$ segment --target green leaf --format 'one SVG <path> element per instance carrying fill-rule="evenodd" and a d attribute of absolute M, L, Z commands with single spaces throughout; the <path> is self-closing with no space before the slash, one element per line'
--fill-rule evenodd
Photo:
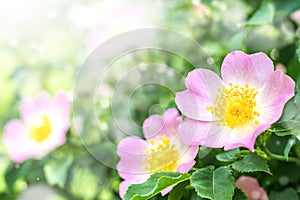
<path fill-rule="evenodd" d="M 246 24 L 247 25 L 260 25 L 272 23 L 273 21 L 274 16 L 275 12 L 275 7 L 273 3 L 273 2 L 268 1 L 264 1 L 261 5 L 260 7 L 253 15 L 248 21 Z"/>
<path fill-rule="evenodd" d="M 233 199 L 234 200 L 248 200 L 248 199 L 245 195 L 240 189 L 236 189 L 235 192 Z"/>
<path fill-rule="evenodd" d="M 300 106 L 300 92 L 298 92 L 295 94 L 294 101 L 295 104 L 298 108 L 299 110 Z M 299 60 L 300 58 L 299 56 L 300 56 L 299 53 L 300 55 L 300 48 L 297 49 L 297 55 Z M 297 112 L 297 109 L 296 110 Z"/>
<path fill-rule="evenodd" d="M 232 164 L 233 169 L 239 172 L 251 172 L 260 171 L 265 172 L 271 174 L 267 163 L 266 160 L 256 154 L 253 153 L 246 156 L 242 159 Z"/>
<path fill-rule="evenodd" d="M 16 194 L 11 194 L 3 193 L 5 194 L 1 193 L 0 195 L 0 199 L 3 200 L 14 200 L 18 199 L 18 196 L 20 195 Z"/>
<path fill-rule="evenodd" d="M 291 137 L 288 141 L 285 147 L 284 151 L 284 155 L 287 160 L 288 160 L 288 156 L 291 149 L 296 142 L 297 139 L 295 137 Z"/>
<path fill-rule="evenodd" d="M 66 182 L 68 173 L 68 170 L 71 165 L 73 161 L 73 156 L 69 156 L 59 159 L 55 159 L 48 161 L 48 163 L 44 166 L 43 170 L 44 168 L 45 177 L 48 183 L 53 186 L 53 185 L 57 185 L 62 188 L 63 188 Z"/>
<path fill-rule="evenodd" d="M 129 187 L 124 197 L 124 200 L 145 200 L 151 198 L 165 189 L 187 180 L 190 178 L 190 174 L 183 174 L 176 172 L 157 172 L 159 173 L 152 174 L 149 179 L 143 183 L 139 184 L 134 184 Z"/>
<path fill-rule="evenodd" d="M 298 47 L 296 51 L 297 59 L 298 57 L 298 62 L 300 62 L 300 42 L 298 42 Z M 298 91 L 298 93 L 299 93 L 299 92 Z"/>
<path fill-rule="evenodd" d="M 232 37 L 229 41 L 227 45 L 227 47 L 228 51 L 232 51 L 238 49 L 240 49 L 242 45 L 244 40 L 244 36 L 246 35 L 245 30 L 246 29 L 242 29 L 242 30 L 238 32 L 234 35 Z"/>
<path fill-rule="evenodd" d="M 299 198 L 296 191 L 294 189 L 290 188 L 286 188 L 286 189 L 280 192 L 271 191 L 269 198 L 271 200 L 284 200 L 282 199 L 289 200 L 299 200 Z"/>
<path fill-rule="evenodd" d="M 240 151 L 239 148 L 235 148 L 235 149 L 230 150 L 219 154 L 216 156 L 217 160 L 224 162 L 232 162 L 236 160 L 235 155 Z"/>
<path fill-rule="evenodd" d="M 213 174 L 214 166 L 209 166 L 205 168 L 202 168 L 193 173 L 191 179 L 191 185 L 194 186 L 198 195 L 204 198 L 213 198 Z"/>
<path fill-rule="evenodd" d="M 13 188 L 13 187 L 15 183 L 18 179 L 22 178 L 27 174 L 30 172 L 32 165 L 32 160 L 29 160 L 19 165 L 16 165 L 12 163 L 8 168 L 5 175 L 5 180 L 8 187 L 12 192 Z"/>
<path fill-rule="evenodd" d="M 101 179 L 94 174 L 89 168 L 85 167 L 75 167 L 73 171 L 73 176 L 71 181 L 70 190 L 73 196 L 74 196 L 80 199 L 95 199 L 99 189 L 99 182 Z"/>
<path fill-rule="evenodd" d="M 296 103 L 294 101 L 297 99 L 293 99 L 289 101 L 288 101 L 284 108 L 283 113 L 280 119 L 281 122 L 286 121 L 292 120 L 298 113 L 298 109 Z"/>
<path fill-rule="evenodd" d="M 291 135 L 298 136 L 300 135 L 300 114 L 299 116 L 300 110 L 300 94 L 299 92 L 295 94 L 297 95 L 287 103 L 284 108 L 282 118 L 281 116 L 280 121 L 275 124 L 274 129 L 276 135 L 282 137 L 287 135 Z"/>
<path fill-rule="evenodd" d="M 279 0 L 275 0 L 276 14 L 289 16 L 290 14 L 298 9 L 299 9 L 300 5 L 300 1 L 290 0 L 283 0 L 285 1 Z"/>
<path fill-rule="evenodd" d="M 187 186 L 189 182 L 188 180 L 183 182 L 182 182 L 176 185 L 172 190 L 168 196 L 168 200 L 180 200 L 182 198 L 183 192 L 186 186 Z"/>
<path fill-rule="evenodd" d="M 288 135 L 292 135 L 299 136 L 300 134 L 300 122 L 295 120 L 288 120 L 290 121 L 278 122 L 276 126 L 277 126 L 275 132 L 276 135 L 282 137 Z"/>
<path fill-rule="evenodd" d="M 233 196 L 235 187 L 234 183 L 235 181 L 231 173 L 232 173 L 231 169 L 228 167 L 224 166 L 214 170 L 214 166 L 208 166 L 208 167 L 200 169 L 193 173 L 191 179 L 191 185 L 195 187 L 197 193 L 200 197 L 205 198 L 216 200 L 231 200 Z"/>

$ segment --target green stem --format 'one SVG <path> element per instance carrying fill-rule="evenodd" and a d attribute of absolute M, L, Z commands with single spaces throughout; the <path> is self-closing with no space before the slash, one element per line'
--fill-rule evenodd
<path fill-rule="evenodd" d="M 280 132 L 285 132 L 293 130 L 292 128 L 287 128 L 289 129 L 269 129 L 267 130 L 273 133 Z M 278 123 L 279 123 L 279 122 L 278 121 Z"/>
<path fill-rule="evenodd" d="M 271 152 L 266 148 L 264 148 L 264 150 L 270 158 L 275 160 L 287 162 L 300 162 L 300 160 L 298 158 L 292 157 L 288 157 L 288 158 L 284 156 L 276 154 L 275 154 Z"/>

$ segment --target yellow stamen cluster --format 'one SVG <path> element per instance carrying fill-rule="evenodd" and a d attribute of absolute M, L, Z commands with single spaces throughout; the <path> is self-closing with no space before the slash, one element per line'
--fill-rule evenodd
<path fill-rule="evenodd" d="M 51 123 L 49 117 L 43 114 L 41 122 L 38 124 L 32 125 L 29 129 L 30 134 L 30 138 L 38 142 L 41 142 L 47 138 L 50 134 L 52 130 Z"/>
<path fill-rule="evenodd" d="M 245 86 L 233 85 L 231 82 L 227 87 L 223 86 L 222 88 L 218 88 L 218 94 L 215 99 L 212 106 L 208 106 L 207 109 L 209 111 L 219 119 L 218 126 L 227 126 L 232 129 L 240 125 L 242 125 L 253 120 L 257 124 L 259 123 L 255 116 L 259 116 L 259 113 L 255 109 L 256 105 L 256 101 L 255 99 L 258 93 L 254 88 L 249 88 L 248 84 L 243 85 Z"/>
<path fill-rule="evenodd" d="M 177 162 L 179 158 L 179 154 L 177 150 L 175 149 L 175 145 L 171 143 L 170 139 L 164 135 L 165 136 L 159 136 L 159 140 L 150 140 L 151 146 L 145 153 L 149 155 L 148 156 L 144 158 L 143 163 L 147 165 L 143 169 L 151 174 L 155 172 L 166 171 L 176 171 L 178 164 Z"/>

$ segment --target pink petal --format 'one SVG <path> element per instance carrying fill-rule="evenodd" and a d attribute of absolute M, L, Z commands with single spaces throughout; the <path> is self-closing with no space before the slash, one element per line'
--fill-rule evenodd
<path fill-rule="evenodd" d="M 23 123 L 21 121 L 17 120 L 12 120 L 5 125 L 4 130 L 2 141 L 7 148 L 10 156 L 13 161 L 20 164 L 32 156 L 29 154 L 27 149 L 30 148 L 27 144 L 27 129 Z"/>
<path fill-rule="evenodd" d="M 295 83 L 290 77 L 286 75 L 280 70 L 277 70 L 271 74 L 271 75 L 266 81 L 263 86 L 258 92 L 257 99 L 257 111 L 260 115 L 258 119 L 260 123 L 266 123 L 271 124 L 275 122 L 279 119 L 282 114 L 283 109 L 285 104 L 288 100 L 294 96 L 294 91 Z"/>
<path fill-rule="evenodd" d="M 171 186 L 161 191 L 162 196 L 163 196 L 170 192 L 173 188 L 174 187 L 176 186 Z"/>
<path fill-rule="evenodd" d="M 135 179 L 132 179 L 126 180 L 120 183 L 119 190 L 119 194 L 122 199 L 123 199 L 126 192 L 129 186 L 133 184 L 136 184 L 145 182 L 149 177 L 149 175 L 145 176 L 140 176 Z"/>
<path fill-rule="evenodd" d="M 211 113 L 207 110 L 207 107 L 212 105 L 212 100 L 210 97 L 202 96 L 190 90 L 186 90 L 181 92 L 176 93 L 176 96 L 175 101 L 180 111 L 186 116 L 193 119 L 197 120 L 208 121 L 212 121 L 213 117 Z"/>
<path fill-rule="evenodd" d="M 54 130 L 52 131 L 51 135 L 39 144 L 34 147 L 36 148 L 31 148 L 30 150 L 36 159 L 37 158 L 42 157 L 55 149 L 60 146 L 64 144 L 66 140 L 66 134 L 65 130 L 59 129 L 60 127 L 55 128 L 55 123 L 53 126 Z"/>
<path fill-rule="evenodd" d="M 145 167 L 143 164 L 143 158 L 136 156 L 131 157 L 133 158 L 128 158 L 120 160 L 117 165 L 116 167 L 121 178 L 122 177 L 124 179 L 133 179 L 139 176 L 148 174 L 146 170 L 143 168 Z"/>
<path fill-rule="evenodd" d="M 199 147 L 198 145 L 194 145 L 192 146 L 188 146 L 184 147 L 180 153 L 180 158 L 179 162 L 182 163 L 186 163 L 192 161 L 190 160 L 194 160 L 198 153 Z"/>
<path fill-rule="evenodd" d="M 198 145 L 191 145 L 193 146 L 188 145 L 181 140 L 180 137 L 176 137 L 172 142 L 175 146 L 175 147 L 179 153 L 179 155 L 180 157 L 178 162 L 181 164 L 187 163 L 193 160 L 194 160 L 198 153 L 199 147 Z"/>
<path fill-rule="evenodd" d="M 193 160 L 190 161 L 190 162 L 182 164 L 177 168 L 177 171 L 181 173 L 188 173 L 192 168 L 195 164 L 196 162 Z"/>
<path fill-rule="evenodd" d="M 55 97 L 55 98 L 52 102 L 52 104 L 46 112 L 48 115 L 52 116 L 53 125 L 59 129 L 61 130 L 58 130 L 62 133 L 61 137 L 63 137 L 68 129 L 70 125 L 71 103 L 70 101 L 64 93 L 58 93 Z"/>
<path fill-rule="evenodd" d="M 292 16 L 290 16 L 293 21 L 295 21 L 299 26 L 300 24 L 300 9 L 297 10 L 290 15 Z"/>
<path fill-rule="evenodd" d="M 175 101 L 180 111 L 185 115 L 190 118 L 198 120 L 207 121 L 212 121 L 212 117 L 211 113 L 207 111 L 207 106 L 211 106 L 214 99 L 215 99 L 218 89 L 222 87 L 223 81 L 213 72 L 209 70 L 203 69 L 196 69 L 189 73 L 185 81 L 186 86 L 188 90 L 176 93 Z"/>
<path fill-rule="evenodd" d="M 144 174 L 146 173 L 144 169 L 143 161 L 146 155 L 145 152 L 148 148 L 149 147 L 147 142 L 137 137 L 127 137 L 120 142 L 117 148 L 117 152 L 120 157 L 120 160 L 117 166 L 117 170 L 118 170 L 120 176 L 125 179 L 130 179 L 134 178 L 138 175 Z"/>
<path fill-rule="evenodd" d="M 223 82 L 217 74 L 209 70 L 205 69 L 195 69 L 188 74 L 185 80 L 185 84 L 188 89 L 199 95 L 207 97 L 209 99 L 214 99 L 215 95 L 217 92 L 218 88 L 222 87 L 223 83 Z"/>
<path fill-rule="evenodd" d="M 227 127 L 217 126 L 217 122 L 206 122 L 198 121 L 190 119 L 185 119 L 179 128 L 179 136 L 184 143 L 191 145 L 201 145 L 209 147 L 218 148 L 223 147 L 228 141 L 230 132 L 229 131 Z"/>
<path fill-rule="evenodd" d="M 240 51 L 234 51 L 227 55 L 224 60 L 221 69 L 222 78 L 226 84 L 231 83 L 241 85 L 249 84 L 250 87 L 254 87 L 258 89 L 262 86 L 265 80 L 267 80 L 274 70 L 273 62 L 266 54 L 262 53 L 257 53 L 250 55 L 248 55 Z"/>
<path fill-rule="evenodd" d="M 268 200 L 268 197 L 266 193 L 263 188 L 260 187 L 259 184 L 256 179 L 251 177 L 245 176 L 241 176 L 236 182 L 235 184 L 237 188 L 241 189 L 249 200 Z"/>
<path fill-rule="evenodd" d="M 144 121 L 143 126 L 143 132 L 146 139 L 153 139 L 159 135 L 165 134 L 164 133 L 164 122 L 165 124 L 163 117 L 159 115 L 152 115 Z"/>
<path fill-rule="evenodd" d="M 70 117 L 71 107 L 71 102 L 67 95 L 63 92 L 60 92 L 56 94 L 54 101 L 54 106 L 52 107 L 56 108 L 57 111 L 60 115 L 65 117 L 68 118 Z"/>
<path fill-rule="evenodd" d="M 230 136 L 229 140 L 228 140 L 227 144 L 224 145 L 224 150 L 228 150 L 233 149 L 239 147 L 243 147 L 247 148 L 253 152 L 254 152 L 254 146 L 257 136 L 269 128 L 270 128 L 270 124 L 268 124 L 256 125 L 254 122 L 246 126 L 236 127 L 233 129 L 231 129 Z"/>
<path fill-rule="evenodd" d="M 172 108 L 170 108 L 165 112 L 163 116 L 164 122 L 164 131 L 168 137 L 172 137 L 176 135 L 177 135 L 178 131 L 178 127 L 179 125 L 182 121 L 182 119 L 177 110 L 178 109 Z"/>
<path fill-rule="evenodd" d="M 132 183 L 132 179 L 130 180 L 124 181 L 120 183 L 119 188 L 119 194 L 121 198 L 122 199 L 123 199 L 126 192 L 128 188 Z"/>
<path fill-rule="evenodd" d="M 144 121 L 143 126 L 143 133 L 147 140 L 152 139 L 156 139 L 158 136 L 166 134 L 166 136 L 171 137 L 176 136 L 178 127 L 182 120 L 181 117 L 178 112 L 175 108 L 170 108 L 165 112 L 163 116 L 159 115 L 152 115 Z"/>
<path fill-rule="evenodd" d="M 42 92 L 34 99 L 26 99 L 22 101 L 20 109 L 22 118 L 25 119 L 31 116 L 49 109 L 52 105 L 52 100 L 50 95 L 46 92 Z"/>

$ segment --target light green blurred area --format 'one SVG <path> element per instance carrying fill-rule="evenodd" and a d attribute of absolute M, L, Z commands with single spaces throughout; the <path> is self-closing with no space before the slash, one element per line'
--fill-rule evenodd
<path fill-rule="evenodd" d="M 161 27 L 177 31 L 186 35 L 197 41 L 212 58 L 206 62 L 214 62 L 219 68 L 225 55 L 232 50 L 240 49 L 248 53 L 263 51 L 270 55 L 275 64 L 280 63 L 285 65 L 289 73 L 295 80 L 300 73 L 300 69 L 295 55 L 289 52 L 294 52 L 296 47 L 295 43 L 299 38 L 299 27 L 288 17 L 299 5 L 289 1 L 285 4 L 279 1 L 270 1 L 276 10 L 268 11 L 272 20 L 268 21 L 253 19 L 251 24 L 245 25 L 247 20 L 258 10 L 261 1 L 233 0 L 224 0 L 202 1 L 201 11 L 194 8 L 200 1 L 181 0 L 167 1 L 156 0 L 150 1 L 126 0 L 22 0 L 0 0 L 0 128 L 0 136 L 6 122 L 15 118 L 19 118 L 19 104 L 23 98 L 36 96 L 40 90 L 45 90 L 53 94 L 61 90 L 72 93 L 78 71 L 90 53 L 99 45 L 114 35 L 137 28 L 154 27 Z M 121 180 L 116 171 L 102 164 L 87 152 L 75 131 L 72 128 L 68 135 L 68 142 L 41 161 L 30 161 L 21 165 L 16 165 L 11 162 L 4 146 L 0 141 L 0 199 L 28 199 L 42 191 L 46 191 L 50 199 L 92 199 L 109 200 L 118 198 L 118 187 Z M 173 96 L 166 89 L 144 88 L 135 93 L 129 107 L 133 121 L 140 125 L 149 114 L 148 109 L 154 104 L 158 104 L 164 107 L 171 105 Z M 174 56 L 164 55 L 160 52 L 150 54 L 140 53 L 139 58 L 130 58 L 127 66 L 138 65 L 147 61 L 168 65 L 185 75 L 194 68 L 181 58 Z M 116 134 L 117 128 L 111 124 L 112 118 L 110 110 L 111 91 L 114 85 L 107 85 L 106 97 L 97 101 L 95 107 L 99 115 L 100 129 L 104 132 Z M 99 134 L 99 130 L 92 127 L 83 127 L 88 142 L 92 145 L 96 145 L 103 139 Z M 126 62 L 121 62 L 112 73 L 110 83 L 117 81 L 117 74 L 126 71 Z M 12 181 L 14 177 L 18 177 L 13 187 L 14 191 L 10 191 L 7 182 Z M 153 107 L 152 113 L 161 113 L 160 107 Z M 128 112 L 128 108 L 120 108 L 120 115 Z M 133 134 L 141 135 L 141 130 L 133 129 Z M 110 135 L 116 143 L 121 139 Z M 58 175 L 54 171 L 61 170 L 66 172 Z M 105 150 L 106 146 L 96 147 L 101 151 Z M 149 91 L 157 95 L 149 97 Z M 20 170 L 25 174 L 19 175 Z M 177 79 L 173 83 L 179 83 Z"/>
<path fill-rule="evenodd" d="M 1 133 L 6 122 L 15 118 L 19 118 L 19 105 L 22 99 L 36 96 L 40 90 L 45 90 L 53 94 L 61 90 L 72 93 L 75 82 L 77 72 L 91 51 L 104 41 L 115 34 L 135 28 L 142 27 L 148 23 L 155 21 L 149 13 L 148 3 L 141 3 L 137 1 L 113 1 L 77 0 L 47 0 L 41 1 L 37 0 L 13 1 L 0 0 L 0 24 L 1 28 L 0 41 L 0 121 Z M 56 150 L 45 163 L 41 162 L 30 163 L 30 161 L 21 165 L 12 164 L 1 140 L 0 145 L 0 198 L 13 199 L 17 198 L 26 199 L 37 195 L 39 191 L 46 191 L 50 199 L 74 198 L 83 199 L 114 199 L 109 182 L 113 181 L 114 189 L 118 188 L 119 180 L 102 171 L 108 168 L 94 160 L 85 150 L 76 134 L 71 132 L 70 140 L 73 146 Z M 79 149 L 81 157 L 67 164 L 61 161 L 61 155 L 68 154 L 73 154 L 73 148 Z M 108 128 L 107 116 L 101 119 L 101 127 Z M 100 137 L 96 130 L 89 130 L 89 137 Z M 6 181 L 14 181 L 13 191 L 9 191 Z M 131 7 L 142 17 L 137 19 L 135 13 L 131 14 Z M 65 166 L 65 170 L 57 175 L 56 170 L 62 170 Z M 152 7 L 160 8 L 160 4 Z M 148 10 L 148 15 L 142 10 Z M 120 18 L 122 14 L 129 15 Z M 97 167 L 90 168 L 96 163 Z"/>

